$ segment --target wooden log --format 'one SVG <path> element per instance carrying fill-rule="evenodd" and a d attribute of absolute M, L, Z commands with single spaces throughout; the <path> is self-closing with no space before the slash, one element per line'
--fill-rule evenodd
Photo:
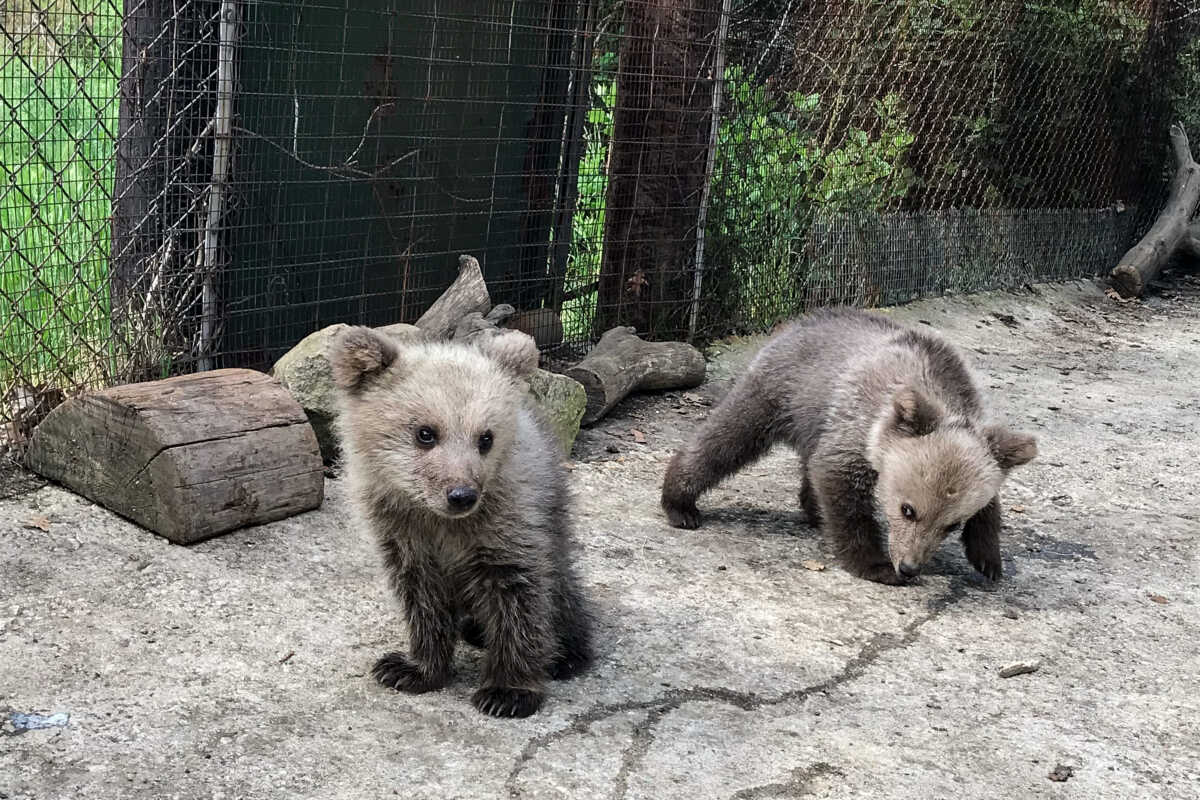
<path fill-rule="evenodd" d="M 181 545 L 247 526 L 280 519 L 320 506 L 325 480 L 317 440 L 301 407 L 277 381 L 257 371 L 225 369 L 150 382 L 122 386 L 70 399 L 51 412 L 35 430 L 25 459 L 32 470 Z"/>
<path fill-rule="evenodd" d="M 491 302 L 478 259 L 466 254 L 459 256 L 459 274 L 451 285 L 414 324 L 421 329 L 432 339 L 448 339 L 452 337 L 460 321 L 470 313 L 487 314 L 491 309 Z"/>
<path fill-rule="evenodd" d="M 1194 259 L 1200 260 L 1200 219 L 1191 223 L 1188 228 L 1187 235 L 1181 245 L 1185 252 Z"/>
<path fill-rule="evenodd" d="M 587 394 L 587 406 L 581 424 L 588 425 L 596 422 L 632 391 L 644 391 L 695 387 L 704 380 L 706 365 L 702 353 L 690 345 L 679 342 L 647 342 L 636 336 L 634 328 L 621 326 L 606 331 L 594 349 L 577 365 L 564 372 L 582 384 Z"/>
<path fill-rule="evenodd" d="M 1189 221 L 1200 201 L 1200 165 L 1192 158 L 1186 133 L 1180 123 L 1174 123 L 1170 130 L 1171 143 L 1176 162 L 1176 171 L 1170 186 L 1170 192 L 1166 205 L 1154 224 L 1142 239 L 1124 255 L 1110 275 L 1112 285 L 1121 296 L 1127 298 L 1140 296 L 1149 282 L 1154 279 L 1175 252 L 1182 247 L 1191 252 L 1195 246 L 1195 238 L 1189 228 Z"/>

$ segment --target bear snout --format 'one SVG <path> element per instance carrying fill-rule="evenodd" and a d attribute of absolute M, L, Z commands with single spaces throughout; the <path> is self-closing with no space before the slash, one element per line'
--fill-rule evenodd
<path fill-rule="evenodd" d="M 469 511 L 477 504 L 479 495 L 477 490 L 469 486 L 457 486 L 447 490 L 446 494 L 446 498 L 449 509 L 453 512 L 458 513 L 464 513 Z"/>

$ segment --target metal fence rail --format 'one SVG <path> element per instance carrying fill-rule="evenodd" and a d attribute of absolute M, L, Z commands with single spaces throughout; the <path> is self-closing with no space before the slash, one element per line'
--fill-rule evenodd
<path fill-rule="evenodd" d="M 379 324 L 413 320 L 449 282 L 461 251 L 479 256 L 495 300 L 541 316 L 547 345 L 577 352 L 613 324 L 634 324 L 646 337 L 703 339 L 735 331 L 758 331 L 814 305 L 900 303 L 928 293 L 970 291 L 1107 270 L 1152 218 L 1164 194 L 1167 124 L 1175 118 L 1200 129 L 1200 8 L 1194 0 L 370 0 L 10 0 L 0 13 L 0 445 L 18 443 L 51 405 L 84 388 L 220 366 L 267 367 L 302 336 L 332 322 Z"/>

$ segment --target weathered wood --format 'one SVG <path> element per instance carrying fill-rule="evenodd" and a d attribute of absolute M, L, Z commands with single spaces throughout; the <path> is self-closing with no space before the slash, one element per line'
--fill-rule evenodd
<path fill-rule="evenodd" d="M 1186 133 L 1180 123 L 1174 123 L 1169 131 L 1176 162 L 1176 171 L 1171 183 L 1169 196 L 1165 207 L 1152 227 L 1140 241 L 1124 255 L 1110 275 L 1112 285 L 1121 296 L 1127 298 L 1140 296 L 1149 282 L 1153 280 L 1176 251 L 1182 248 L 1194 253 L 1197 241 L 1189 226 L 1189 221 L 1200 201 L 1200 166 L 1192 157 Z"/>
<path fill-rule="evenodd" d="M 1191 223 L 1188 228 L 1187 234 L 1181 245 L 1186 253 L 1195 259 L 1200 259 L 1200 220 Z"/>
<path fill-rule="evenodd" d="M 704 380 L 706 365 L 702 353 L 690 345 L 678 342 L 647 342 L 637 337 L 633 327 L 616 327 L 605 332 L 596 346 L 580 363 L 564 372 L 584 386 L 587 396 L 587 405 L 582 422 L 585 426 L 594 423 L 631 392 L 694 387 Z"/>
<path fill-rule="evenodd" d="M 505 323 L 506 327 L 517 330 L 532 336 L 540 349 L 544 350 L 556 347 L 563 343 L 564 331 L 560 316 L 551 308 L 541 308 L 528 311 L 518 312 Z"/>
<path fill-rule="evenodd" d="M 491 310 L 491 301 L 478 260 L 469 255 L 460 255 L 459 260 L 459 274 L 452 284 L 414 324 L 424 331 L 433 339 L 448 339 L 452 337 L 460 321 L 471 312 L 486 314 Z"/>
<path fill-rule="evenodd" d="M 276 520 L 318 507 L 323 500 L 324 472 L 316 438 L 301 407 L 279 383 L 267 375 L 250 370 L 226 369 L 144 383 L 132 384 L 73 398 L 53 410 L 35 430 L 26 458 L 30 469 L 177 543 L 186 544 L 250 525 Z"/>

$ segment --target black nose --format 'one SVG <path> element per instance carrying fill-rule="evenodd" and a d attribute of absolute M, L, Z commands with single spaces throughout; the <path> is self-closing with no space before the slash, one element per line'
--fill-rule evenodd
<path fill-rule="evenodd" d="M 468 487 L 456 487 L 447 491 L 447 499 L 449 507 L 456 511 L 464 511 L 473 507 L 478 499 L 478 494 L 475 489 Z"/>
<path fill-rule="evenodd" d="M 901 561 L 898 567 L 898 570 L 901 575 L 906 578 L 913 578 L 920 574 L 921 569 L 920 566 L 907 561 Z"/>

